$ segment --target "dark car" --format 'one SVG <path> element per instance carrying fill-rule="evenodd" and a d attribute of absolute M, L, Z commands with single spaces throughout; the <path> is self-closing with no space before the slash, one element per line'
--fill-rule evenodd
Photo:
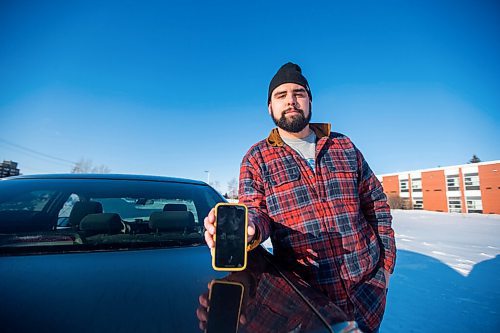
<path fill-rule="evenodd" d="M 237 302 L 240 332 L 319 332 L 356 331 L 356 326 L 327 298 L 310 287 L 295 274 L 284 269 L 270 253 L 260 247 L 250 253 L 247 270 L 230 274 L 214 271 L 211 266 L 211 258 L 203 237 L 203 219 L 216 204 L 225 200 L 221 195 L 203 182 L 175 178 L 123 175 L 43 175 L 11 177 L 0 181 L 0 332 L 199 332 L 207 326 L 206 311 L 213 332 L 222 332 L 228 322 L 210 316 L 210 308 L 206 302 L 212 280 L 231 281 L 242 288 L 241 302 Z M 222 298 L 222 304 L 230 304 Z"/>

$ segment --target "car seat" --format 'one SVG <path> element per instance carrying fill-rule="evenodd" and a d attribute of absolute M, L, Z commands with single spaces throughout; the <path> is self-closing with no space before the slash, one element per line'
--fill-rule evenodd
<path fill-rule="evenodd" d="M 97 214 L 88 214 L 81 220 L 80 224 L 79 229 L 85 232 L 91 233 L 106 234 L 116 234 L 124 232 L 125 228 L 124 224 L 121 220 L 120 216 L 115 213 L 99 213 Z"/>
<path fill-rule="evenodd" d="M 187 206 L 186 204 L 175 204 L 169 203 L 171 204 L 165 204 L 163 208 L 163 211 L 188 211 Z"/>
<path fill-rule="evenodd" d="M 149 225 L 150 229 L 156 232 L 176 232 L 187 233 L 191 231 L 196 226 L 193 213 L 188 211 L 164 211 L 162 212 L 155 212 L 151 214 L 149 221 Z"/>
<path fill-rule="evenodd" d="M 83 218 L 89 214 L 94 214 L 103 213 L 103 208 L 100 202 L 93 201 L 89 201 L 85 202 L 79 201 L 74 204 L 69 217 L 69 225 L 74 228 L 78 228 Z"/>

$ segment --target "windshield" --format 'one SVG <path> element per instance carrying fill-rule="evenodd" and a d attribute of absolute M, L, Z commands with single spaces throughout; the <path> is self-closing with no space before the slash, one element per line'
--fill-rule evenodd
<path fill-rule="evenodd" d="M 53 252 L 82 251 L 100 249 L 114 249 L 197 245 L 203 241 L 203 219 L 216 203 L 223 201 L 222 197 L 207 185 L 168 181 L 94 179 L 14 179 L 0 181 L 0 253 Z"/>

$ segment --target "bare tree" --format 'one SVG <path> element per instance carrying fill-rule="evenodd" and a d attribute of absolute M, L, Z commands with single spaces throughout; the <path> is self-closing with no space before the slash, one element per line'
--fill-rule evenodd
<path fill-rule="evenodd" d="M 231 199 L 237 199 L 238 197 L 238 182 L 236 178 L 232 178 L 228 183 L 228 197 Z"/>
<path fill-rule="evenodd" d="M 407 198 L 402 198 L 398 195 L 388 195 L 388 203 L 391 209 L 412 209 L 410 202 Z"/>
<path fill-rule="evenodd" d="M 220 193 L 221 193 L 220 184 L 221 183 L 217 180 L 214 180 L 210 181 L 209 185 L 213 187 L 215 189 Z"/>
<path fill-rule="evenodd" d="M 473 154 L 473 156 L 469 161 L 469 163 L 478 163 L 482 161 L 480 159 L 477 155 Z"/>
<path fill-rule="evenodd" d="M 84 158 L 82 158 L 77 162 L 76 162 L 71 171 L 71 173 L 99 173 L 103 174 L 110 173 L 110 169 L 105 165 L 102 164 L 98 166 L 93 166 L 92 160 Z"/>

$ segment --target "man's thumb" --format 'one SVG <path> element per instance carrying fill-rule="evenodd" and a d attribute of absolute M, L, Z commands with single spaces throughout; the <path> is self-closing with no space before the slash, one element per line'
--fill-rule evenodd
<path fill-rule="evenodd" d="M 249 225 L 248 228 L 248 235 L 251 236 L 255 235 L 255 226 L 251 225 Z"/>

